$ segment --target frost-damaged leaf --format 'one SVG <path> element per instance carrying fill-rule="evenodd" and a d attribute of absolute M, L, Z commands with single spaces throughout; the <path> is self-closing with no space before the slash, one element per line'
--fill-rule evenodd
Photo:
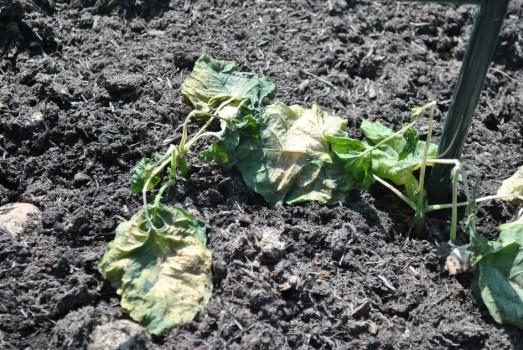
<path fill-rule="evenodd" d="M 391 181 L 396 185 L 405 187 L 408 197 L 413 198 L 414 191 L 416 191 L 418 186 L 418 182 L 413 172 L 418 169 L 423 157 L 425 142 L 418 139 L 417 133 L 414 129 L 410 129 L 402 135 L 398 134 L 394 135 L 394 131 L 378 122 L 371 122 L 364 120 L 361 126 L 361 130 L 365 137 L 363 142 L 367 145 L 372 147 L 384 141 L 386 141 L 376 149 L 372 151 L 372 170 L 380 178 Z M 428 155 L 429 158 L 435 158 L 437 154 L 437 146 L 430 143 Z"/>
<path fill-rule="evenodd" d="M 317 106 L 307 109 L 297 105 L 289 106 L 279 103 L 268 105 L 260 119 L 261 126 L 257 133 L 243 134 L 232 156 L 246 184 L 252 189 L 263 196 L 266 201 L 272 204 L 281 203 L 291 204 L 306 201 L 331 202 L 343 198 L 348 190 L 353 187 L 354 180 L 347 176 L 344 167 L 344 163 L 331 152 L 329 142 L 325 135 L 335 135 L 341 133 L 346 124 L 344 120 L 323 111 Z"/>
<path fill-rule="evenodd" d="M 515 202 L 522 202 L 521 198 L 523 198 L 523 166 L 521 166 L 514 175 L 507 179 L 503 181 L 501 186 L 498 191 L 497 194 L 501 196 L 506 196 L 507 200 Z"/>
<path fill-rule="evenodd" d="M 471 230 L 471 243 L 472 261 L 479 266 L 477 285 L 479 294 L 494 320 L 501 324 L 509 324 L 523 329 L 523 217 L 514 222 L 505 224 L 500 226 L 500 238 L 495 241 L 488 241 Z"/>
<path fill-rule="evenodd" d="M 197 61 L 192 72 L 183 83 L 181 87 L 183 96 L 192 104 L 195 109 L 203 112 L 208 113 L 214 110 L 223 102 L 233 97 L 237 100 L 249 99 L 249 107 L 256 109 L 263 105 L 264 100 L 272 95 L 275 89 L 274 84 L 265 78 L 252 74 L 240 72 L 238 66 L 235 62 L 218 60 L 214 59 L 207 55 L 202 55 Z M 224 116 L 234 114 L 233 105 L 221 111 Z"/>
<path fill-rule="evenodd" d="M 344 198 L 348 190 L 355 187 L 358 180 L 345 170 L 345 166 L 349 162 L 342 159 L 330 150 L 328 135 L 344 135 L 345 121 L 338 117 L 326 113 L 316 106 L 308 109 L 296 105 L 289 107 L 282 103 L 276 103 L 266 107 L 262 113 L 254 115 L 240 116 L 234 121 L 229 122 L 224 133 L 224 137 L 210 148 L 209 153 L 215 159 L 227 159 L 237 167 L 248 187 L 261 195 L 269 204 L 284 203 L 290 204 L 307 201 L 330 202 Z"/>
<path fill-rule="evenodd" d="M 156 228 L 149 228 L 143 209 L 127 221 L 120 224 L 116 230 L 116 237 L 108 246 L 105 253 L 98 266 L 102 275 L 112 283 L 121 297 L 121 306 L 128 311 L 133 319 L 143 325 L 153 334 L 158 334 L 192 320 L 196 314 L 203 309 L 210 299 L 212 289 L 211 268 L 211 253 L 206 247 L 206 239 L 204 223 L 196 219 L 186 211 L 180 208 L 172 208 L 162 205 L 151 209 Z"/>

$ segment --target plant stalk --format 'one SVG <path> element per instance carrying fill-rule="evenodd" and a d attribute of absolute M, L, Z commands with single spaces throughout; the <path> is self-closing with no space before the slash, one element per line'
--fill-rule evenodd
<path fill-rule="evenodd" d="M 428 123 L 427 137 L 425 143 L 422 160 L 420 167 L 420 173 L 419 177 L 417 193 L 416 197 L 415 222 L 414 220 L 415 228 L 415 232 L 418 237 L 424 236 L 425 230 L 425 221 L 427 201 L 426 197 L 426 193 L 424 185 L 425 179 L 425 175 L 427 166 L 428 154 L 431 140 L 432 136 L 433 124 L 433 118 L 435 110 L 436 102 L 432 101 L 429 105 L 430 109 Z"/>

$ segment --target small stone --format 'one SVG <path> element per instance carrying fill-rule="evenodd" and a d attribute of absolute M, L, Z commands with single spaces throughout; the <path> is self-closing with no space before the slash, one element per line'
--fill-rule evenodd
<path fill-rule="evenodd" d="M 445 266 L 445 270 L 451 275 L 455 275 L 469 271 L 471 268 L 470 258 L 471 256 L 469 249 L 468 251 L 469 246 L 468 244 L 454 248 L 446 259 Z"/>
<path fill-rule="evenodd" d="M 368 325 L 368 332 L 371 334 L 376 334 L 378 332 L 378 328 L 376 324 L 374 322 L 370 321 Z"/>
<path fill-rule="evenodd" d="M 42 122 L 44 120 L 44 116 L 42 112 L 38 111 L 32 114 L 32 118 L 33 122 L 38 123 Z"/>
<path fill-rule="evenodd" d="M 279 285 L 279 288 L 280 292 L 285 292 L 296 289 L 296 288 L 300 281 L 299 277 L 294 275 L 291 275 L 286 282 L 283 283 Z"/>
<path fill-rule="evenodd" d="M 143 83 L 143 76 L 139 74 L 122 74 L 110 71 L 104 74 L 105 78 L 105 86 L 108 91 L 112 94 L 131 93 L 136 91 Z"/>
<path fill-rule="evenodd" d="M 262 237 L 259 243 L 259 246 L 261 249 L 262 256 L 266 259 L 270 261 L 277 261 L 281 259 L 283 255 L 285 247 L 285 243 L 280 240 L 280 236 L 278 230 L 268 228 L 263 232 Z"/>
<path fill-rule="evenodd" d="M 40 224 L 42 215 L 41 211 L 34 205 L 27 203 L 11 203 L 0 207 L 0 231 L 6 231 L 11 234 L 16 235 L 23 233 L 24 229 L 30 224 L 37 227 Z"/>
<path fill-rule="evenodd" d="M 364 321 L 353 320 L 349 320 L 346 324 L 347 329 L 348 327 L 349 332 L 353 334 L 357 334 L 363 332 L 368 329 L 368 323 Z"/>
<path fill-rule="evenodd" d="M 91 335 L 90 340 L 87 350 L 157 350 L 158 348 L 152 341 L 150 336 L 144 327 L 127 320 L 118 320 L 116 321 L 98 326 Z"/>
<path fill-rule="evenodd" d="M 73 178 L 73 185 L 76 187 L 80 187 L 90 182 L 91 180 L 91 179 L 87 174 L 80 172 L 78 173 L 76 173 Z"/>

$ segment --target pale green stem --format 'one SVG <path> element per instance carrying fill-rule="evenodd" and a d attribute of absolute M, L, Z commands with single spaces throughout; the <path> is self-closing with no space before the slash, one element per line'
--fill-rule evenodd
<path fill-rule="evenodd" d="M 499 199 L 511 199 L 513 198 L 523 200 L 523 196 L 517 196 L 509 195 L 511 196 L 503 195 L 491 195 L 487 196 L 481 197 L 475 200 L 475 204 L 481 203 L 487 201 Z M 436 204 L 432 205 L 428 205 L 426 211 L 428 212 L 440 210 L 448 209 L 452 208 L 453 204 Z M 466 202 L 460 202 L 456 204 L 459 207 L 467 206 L 470 203 Z"/>
<path fill-rule="evenodd" d="M 188 150 L 191 148 L 188 146 L 191 146 L 195 144 L 198 140 L 209 137 L 219 137 L 221 136 L 221 132 L 205 132 L 200 135 L 196 136 L 194 136 L 191 140 L 190 144 L 188 144 L 186 149 Z"/>
<path fill-rule="evenodd" d="M 424 150 L 420 172 L 418 191 L 419 194 L 422 195 L 424 189 L 425 175 L 426 171 L 427 163 L 429 148 L 432 136 L 433 122 L 433 117 L 434 115 L 436 102 L 434 101 L 430 103 L 431 110 L 428 122 L 427 138 L 426 139 Z"/>
<path fill-rule="evenodd" d="M 461 162 L 459 160 L 455 159 L 427 159 L 427 164 L 432 164 L 430 165 L 437 164 L 452 165 L 457 166 L 461 166 Z"/>
<path fill-rule="evenodd" d="M 415 211 L 416 209 L 416 205 L 406 196 L 392 185 L 386 181 L 375 175 L 373 175 L 373 178 L 384 186 L 386 187 L 399 197 L 401 199 L 411 208 Z"/>
<path fill-rule="evenodd" d="M 170 155 L 175 151 L 176 147 L 177 146 L 171 145 L 170 146 L 164 157 L 167 157 L 167 159 L 163 161 L 160 165 L 152 171 L 150 176 L 147 179 L 142 190 L 142 195 L 144 211 L 147 221 L 153 226 L 152 220 L 149 215 L 147 203 L 147 190 L 152 179 L 162 171 L 171 161 Z"/>
<path fill-rule="evenodd" d="M 188 125 L 191 118 L 199 113 L 199 111 L 195 110 L 193 110 L 193 111 L 189 113 L 184 122 L 182 130 L 182 136 L 179 144 L 181 149 L 182 150 L 183 150 L 187 141 L 188 135 Z"/>
<path fill-rule="evenodd" d="M 452 204 L 450 236 L 450 241 L 454 242 L 457 237 L 457 217 L 458 213 L 457 198 L 457 188 L 459 180 L 459 175 L 461 172 L 461 168 L 456 166 L 452 172 Z"/>
<path fill-rule="evenodd" d="M 190 119 L 195 116 L 202 113 L 202 112 L 194 110 L 185 119 L 182 130 L 182 136 L 178 148 L 172 144 L 164 155 L 166 159 L 157 167 L 153 170 L 145 182 L 142 192 L 143 205 L 145 216 L 152 228 L 154 225 L 149 214 L 149 209 L 147 203 L 147 191 L 151 181 L 157 175 L 170 163 L 172 164 L 172 154 L 178 150 L 183 153 L 190 148 L 204 133 L 206 129 L 210 126 L 215 117 L 224 107 L 236 99 L 238 97 L 232 97 L 225 101 L 217 108 L 209 119 L 192 138 L 188 141 L 188 127 Z M 163 184 L 156 195 L 154 205 L 156 206 L 160 203 L 161 197 L 167 188 L 175 182 L 171 179 L 164 184 Z M 171 168 L 171 178 L 173 175 L 173 171 L 177 172 Z M 241 106 L 245 100 L 240 103 Z M 205 133 L 209 135 L 213 133 Z"/>
<path fill-rule="evenodd" d="M 187 149 L 189 149 L 199 138 L 211 124 L 216 118 L 218 114 L 222 109 L 233 101 L 238 97 L 234 96 L 220 104 L 220 105 L 213 114 L 194 136 L 187 143 L 185 147 Z M 242 104 L 247 100 L 245 99 L 239 104 L 238 108 L 241 108 Z"/>

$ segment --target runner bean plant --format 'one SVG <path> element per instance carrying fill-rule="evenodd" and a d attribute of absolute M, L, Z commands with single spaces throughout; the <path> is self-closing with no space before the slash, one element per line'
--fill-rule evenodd
<path fill-rule="evenodd" d="M 458 5 L 470 4 L 479 6 L 459 76 L 456 84 L 438 148 L 438 156 L 444 158 L 459 159 L 461 155 L 468 130 L 471 124 L 474 111 L 476 107 L 489 65 L 494 55 L 503 22 L 510 0 L 399 0 L 403 2 L 431 3 L 436 2 Z M 448 199 L 449 188 L 451 187 L 451 177 L 452 165 L 444 164 L 438 164 L 433 168 L 428 180 L 429 200 L 441 202 Z"/>

